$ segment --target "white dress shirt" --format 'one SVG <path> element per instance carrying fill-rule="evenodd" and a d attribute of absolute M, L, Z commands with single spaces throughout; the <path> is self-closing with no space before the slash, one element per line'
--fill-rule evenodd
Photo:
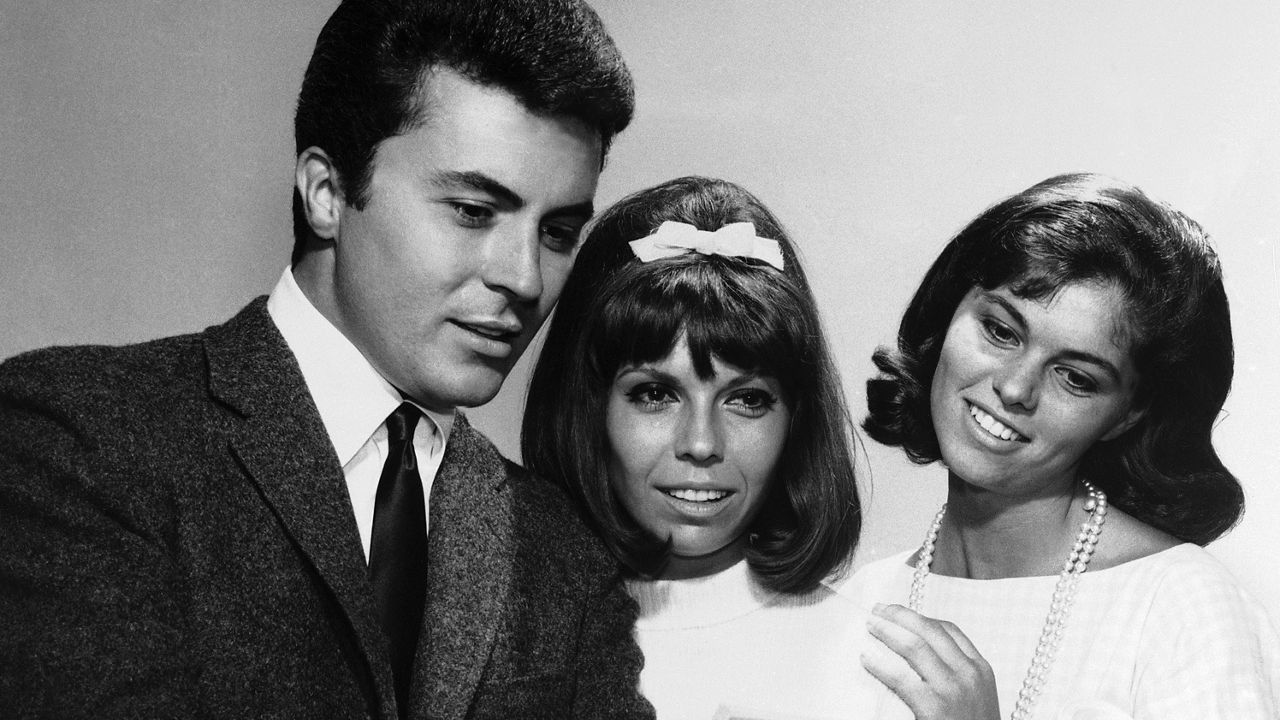
<path fill-rule="evenodd" d="M 397 390 L 379 374 L 354 345 L 316 309 L 299 288 L 290 269 L 286 268 L 267 301 L 267 311 L 295 356 L 343 471 L 366 559 L 369 555 L 377 485 L 388 453 L 386 419 L 404 400 Z M 418 405 L 424 416 L 415 429 L 413 443 L 423 487 L 424 500 L 429 503 L 431 485 L 439 468 L 453 420 L 453 415 L 430 411 Z"/>

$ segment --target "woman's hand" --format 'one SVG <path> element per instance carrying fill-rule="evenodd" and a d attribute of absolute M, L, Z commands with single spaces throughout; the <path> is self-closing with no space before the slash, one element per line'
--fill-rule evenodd
<path fill-rule="evenodd" d="M 871 652 L 861 656 L 864 667 L 904 701 L 918 720 L 998 720 L 999 711 L 994 674 L 989 665 L 965 635 L 953 623 L 931 619 L 899 605 L 876 605 L 868 622 L 869 632 L 900 657 L 881 652 Z"/>

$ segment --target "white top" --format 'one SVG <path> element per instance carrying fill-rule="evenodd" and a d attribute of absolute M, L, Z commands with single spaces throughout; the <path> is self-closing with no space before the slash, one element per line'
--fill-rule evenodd
<path fill-rule="evenodd" d="M 824 586 L 805 596 L 774 594 L 761 587 L 744 561 L 711 577 L 672 581 L 628 581 L 627 588 L 641 608 L 634 635 L 646 659 L 639 683 L 643 694 L 655 707 L 658 720 L 705 720 L 736 718 L 775 720 L 871 718 L 890 692 L 864 670 L 859 657 L 869 638 L 866 632 L 866 612 Z"/>
<path fill-rule="evenodd" d="M 1280 636 L 1264 611 L 1237 583 L 1217 560 L 1197 545 L 1183 544 L 1141 559 L 1082 574 L 1061 645 L 1033 713 L 1034 718 L 1066 720 L 1129 718 L 1158 720 L 1275 720 L 1280 717 Z M 925 582 L 921 613 L 953 622 L 968 636 L 991 665 L 997 681 L 1001 712 L 1006 718 L 1012 710 L 1044 624 L 1057 576 L 980 580 L 930 575 Z M 912 577 L 908 551 L 867 565 L 844 582 L 838 590 L 865 609 L 878 602 L 906 605 Z"/>
<path fill-rule="evenodd" d="M 267 301 L 267 311 L 295 356 L 343 471 L 355 515 L 366 560 L 369 556 L 376 491 L 389 446 L 385 420 L 404 401 L 394 387 L 381 376 L 353 344 L 315 308 L 298 286 L 290 269 L 286 268 Z M 429 502 L 431 485 L 438 470 L 454 416 L 431 411 L 419 406 L 427 420 L 420 421 L 414 433 L 413 444 L 423 485 L 424 498 Z"/>

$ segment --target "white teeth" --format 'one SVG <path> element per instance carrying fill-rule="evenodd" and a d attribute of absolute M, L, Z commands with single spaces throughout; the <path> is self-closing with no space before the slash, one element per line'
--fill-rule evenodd
<path fill-rule="evenodd" d="M 729 495 L 728 491 L 714 490 L 675 489 L 671 490 L 664 490 L 665 493 L 675 498 L 691 502 L 708 502 L 720 500 Z"/>
<path fill-rule="evenodd" d="M 984 428 L 988 433 L 1003 440 L 1009 441 L 1014 440 L 1020 441 L 1024 439 L 1019 433 L 1001 423 L 992 416 L 986 413 L 974 405 L 970 405 L 970 412 L 980 426 Z"/>

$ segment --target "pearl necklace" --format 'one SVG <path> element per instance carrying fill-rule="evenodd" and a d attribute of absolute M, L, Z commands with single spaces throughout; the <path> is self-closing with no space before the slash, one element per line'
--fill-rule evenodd
<path fill-rule="evenodd" d="M 1083 523 L 1057 581 L 1047 617 L 1029 669 L 1021 687 L 1011 720 L 1027 720 L 1041 691 L 1063 636 L 1079 578 L 1086 570 L 1099 538 L 1108 508 L 1107 495 L 1087 481 L 1081 481 L 1087 495 L 1083 508 L 1090 513 L 1088 520 Z M 925 581 L 930 571 L 936 541 L 947 507 L 945 503 L 935 516 L 920 550 L 913 575 L 908 604 L 913 611 L 920 612 Z"/>

